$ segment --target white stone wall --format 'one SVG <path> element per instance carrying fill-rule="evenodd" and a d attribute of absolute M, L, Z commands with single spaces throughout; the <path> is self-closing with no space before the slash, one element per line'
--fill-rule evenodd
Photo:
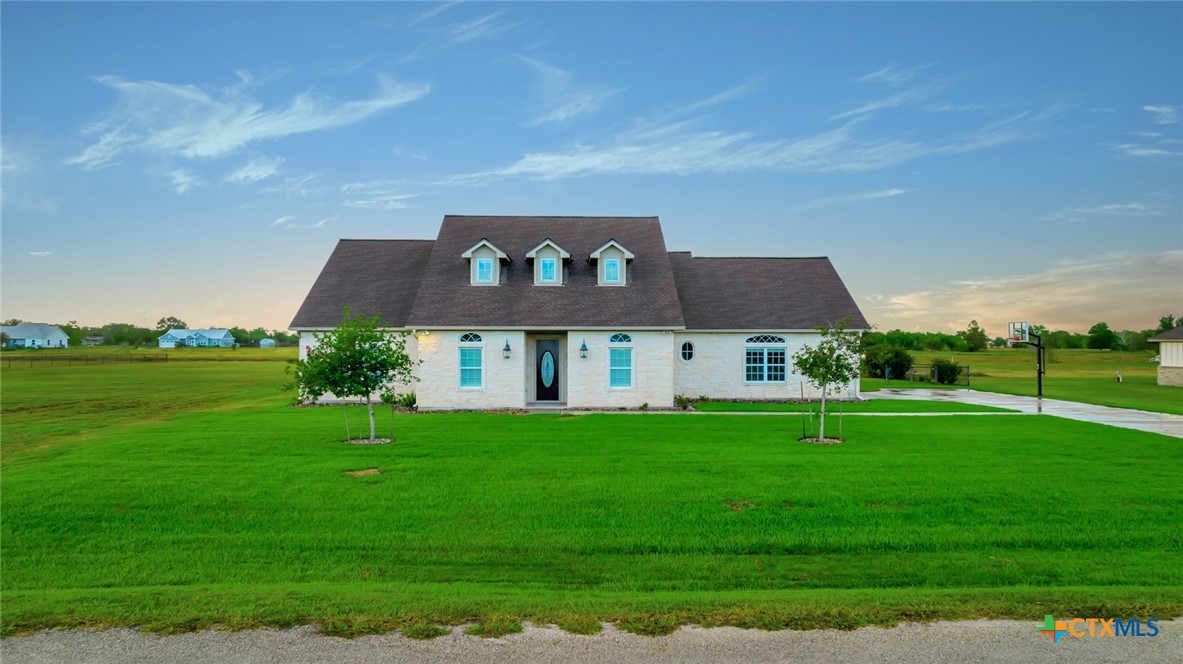
<path fill-rule="evenodd" d="M 672 353 L 673 361 L 674 393 L 693 398 L 703 395 L 719 399 L 801 399 L 803 383 L 806 398 L 817 399 L 821 397 L 820 390 L 813 388 L 801 375 L 794 373 L 791 356 L 805 344 L 816 345 L 820 340 L 819 333 L 782 332 L 768 330 L 761 332 L 726 333 L 707 333 L 685 332 L 675 334 Z M 761 333 L 774 334 L 785 337 L 788 368 L 787 381 L 783 383 L 746 383 L 745 378 L 745 350 L 747 338 Z M 681 360 L 681 347 L 684 341 L 693 342 L 695 349 L 694 358 L 689 362 Z M 859 386 L 857 379 L 839 391 L 842 398 L 857 398 Z"/>
<path fill-rule="evenodd" d="M 622 329 L 611 331 L 569 331 L 567 342 L 567 405 L 572 408 L 635 408 L 647 403 L 654 408 L 673 407 L 674 333 L 658 331 L 638 332 Z M 624 345 L 633 348 L 633 384 L 631 388 L 609 388 L 609 338 L 617 332 L 628 333 L 632 338 L 632 343 Z M 579 357 L 579 348 L 585 340 L 589 350 L 586 360 Z"/>
<path fill-rule="evenodd" d="M 303 361 L 307 357 L 308 349 L 319 345 L 315 338 L 315 333 L 310 331 L 301 331 L 299 335 L 299 359 Z M 406 337 L 406 351 L 412 362 L 417 363 L 419 356 L 416 336 L 408 333 Z M 418 383 L 397 385 L 397 390 L 401 395 L 411 391 L 418 392 Z M 339 402 L 339 398 L 331 394 L 326 394 L 319 399 L 317 403 Z M 375 400 L 379 398 L 378 394 L 372 395 Z"/>
<path fill-rule="evenodd" d="M 417 401 L 420 410 L 445 409 L 484 409 L 521 408 L 525 406 L 526 365 L 525 334 L 521 331 L 500 331 L 472 330 L 482 336 L 483 360 L 483 385 L 479 388 L 461 388 L 459 368 L 459 337 L 465 332 L 455 330 L 431 331 L 419 330 L 418 334 L 417 351 L 422 363 L 418 373 L 420 380 L 416 385 Z M 511 347 L 511 359 L 505 359 L 502 352 L 507 339 Z"/>

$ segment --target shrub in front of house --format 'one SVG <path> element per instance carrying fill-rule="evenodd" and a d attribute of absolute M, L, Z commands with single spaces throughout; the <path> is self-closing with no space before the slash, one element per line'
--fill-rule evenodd
<path fill-rule="evenodd" d="M 934 381 L 939 384 L 951 385 L 956 383 L 962 371 L 962 367 L 950 359 L 942 358 L 934 358 L 931 362 L 932 372 Z"/>
<path fill-rule="evenodd" d="M 869 376 L 876 378 L 885 378 L 887 370 L 890 370 L 890 378 L 904 378 L 913 366 L 914 359 L 910 353 L 901 347 L 884 344 L 869 347 L 866 353 L 865 365 Z"/>

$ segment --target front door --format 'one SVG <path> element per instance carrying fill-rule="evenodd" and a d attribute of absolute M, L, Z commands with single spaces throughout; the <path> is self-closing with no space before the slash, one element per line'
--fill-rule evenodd
<path fill-rule="evenodd" d="M 538 339 L 536 343 L 536 400 L 541 401 L 559 401 L 559 364 L 558 360 L 559 340 L 553 339 Z"/>

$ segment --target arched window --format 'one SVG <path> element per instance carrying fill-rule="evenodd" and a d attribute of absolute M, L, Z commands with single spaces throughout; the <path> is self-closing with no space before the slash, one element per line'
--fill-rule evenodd
<path fill-rule="evenodd" d="M 478 343 L 482 342 L 482 338 L 479 334 L 473 333 L 465 333 L 460 336 L 459 341 L 461 343 Z"/>
<path fill-rule="evenodd" d="M 614 347 L 609 346 L 609 388 L 626 389 L 633 387 L 633 347 L 618 346 Z M 630 335 L 625 333 L 615 333 L 609 339 L 609 343 L 621 345 L 633 343 Z"/>
<path fill-rule="evenodd" d="M 755 383 L 786 382 L 787 376 L 787 348 L 785 338 L 777 335 L 756 335 L 746 339 L 745 356 L 745 383 Z"/>
<path fill-rule="evenodd" d="M 695 351 L 694 345 L 692 342 L 686 341 L 681 346 L 681 356 L 682 360 L 688 362 L 693 360 Z"/>
<path fill-rule="evenodd" d="M 459 372 L 459 387 L 464 388 L 480 388 L 484 387 L 483 378 L 483 349 L 481 345 L 482 337 L 476 333 L 463 333 L 459 338 L 460 343 L 458 368 Z"/>
<path fill-rule="evenodd" d="M 747 338 L 746 343 L 751 344 L 782 344 L 786 343 L 785 339 L 782 337 L 774 335 L 758 335 Z"/>

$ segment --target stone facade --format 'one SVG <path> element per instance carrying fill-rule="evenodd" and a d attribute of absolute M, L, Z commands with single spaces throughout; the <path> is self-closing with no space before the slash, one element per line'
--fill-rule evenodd
<path fill-rule="evenodd" d="M 1158 369 L 1158 384 L 1164 386 L 1170 386 L 1183 387 L 1183 367 L 1176 367 L 1160 366 Z"/>
<path fill-rule="evenodd" d="M 668 408 L 673 406 L 673 369 L 674 335 L 671 331 L 647 331 L 635 332 L 620 330 L 631 337 L 631 343 L 610 344 L 609 340 L 615 331 L 571 331 L 567 338 L 568 375 L 567 406 L 573 408 L 637 408 L 645 404 L 655 408 Z M 632 386 L 628 388 L 614 388 L 609 386 L 609 347 L 632 348 Z M 588 348 L 588 358 L 580 358 L 580 347 L 584 342 Z"/>
<path fill-rule="evenodd" d="M 526 406 L 526 390 L 525 333 L 520 331 L 473 330 L 483 340 L 477 344 L 462 344 L 471 347 L 482 347 L 482 387 L 461 387 L 459 364 L 460 337 L 464 331 L 446 330 L 429 331 L 421 330 L 417 332 L 418 342 L 418 354 L 423 363 L 418 371 L 417 400 L 420 410 L 445 409 L 489 409 L 522 408 Z M 503 348 L 506 342 L 511 346 L 511 358 L 503 358 Z"/>
<path fill-rule="evenodd" d="M 299 360 L 305 360 L 310 349 L 319 345 L 315 337 L 318 332 L 310 331 L 301 331 L 299 337 Z M 419 356 L 417 338 L 408 332 L 406 339 L 406 351 L 413 363 L 418 362 Z M 396 391 L 403 394 L 417 390 L 417 383 L 410 385 L 402 384 L 398 386 Z M 331 394 L 326 394 L 317 402 L 326 403 L 339 402 L 339 398 Z M 372 398 L 377 399 L 379 395 L 375 394 Z"/>
<path fill-rule="evenodd" d="M 677 358 L 674 364 L 673 379 L 674 393 L 691 397 L 706 396 L 716 399 L 784 400 L 801 399 L 803 389 L 807 399 L 821 399 L 820 391 L 808 384 L 802 376 L 793 373 L 791 356 L 805 344 L 815 345 L 822 339 L 818 333 L 780 332 L 771 329 L 767 334 L 775 334 L 786 338 L 787 374 L 786 382 L 768 383 L 750 383 L 746 381 L 745 360 L 746 340 L 756 334 L 752 332 L 733 333 L 683 332 L 674 335 L 674 350 Z M 857 378 L 850 384 L 840 389 L 837 397 L 854 399 L 858 397 L 859 384 Z M 681 347 L 685 341 L 694 344 L 693 360 L 686 361 L 681 358 Z"/>

